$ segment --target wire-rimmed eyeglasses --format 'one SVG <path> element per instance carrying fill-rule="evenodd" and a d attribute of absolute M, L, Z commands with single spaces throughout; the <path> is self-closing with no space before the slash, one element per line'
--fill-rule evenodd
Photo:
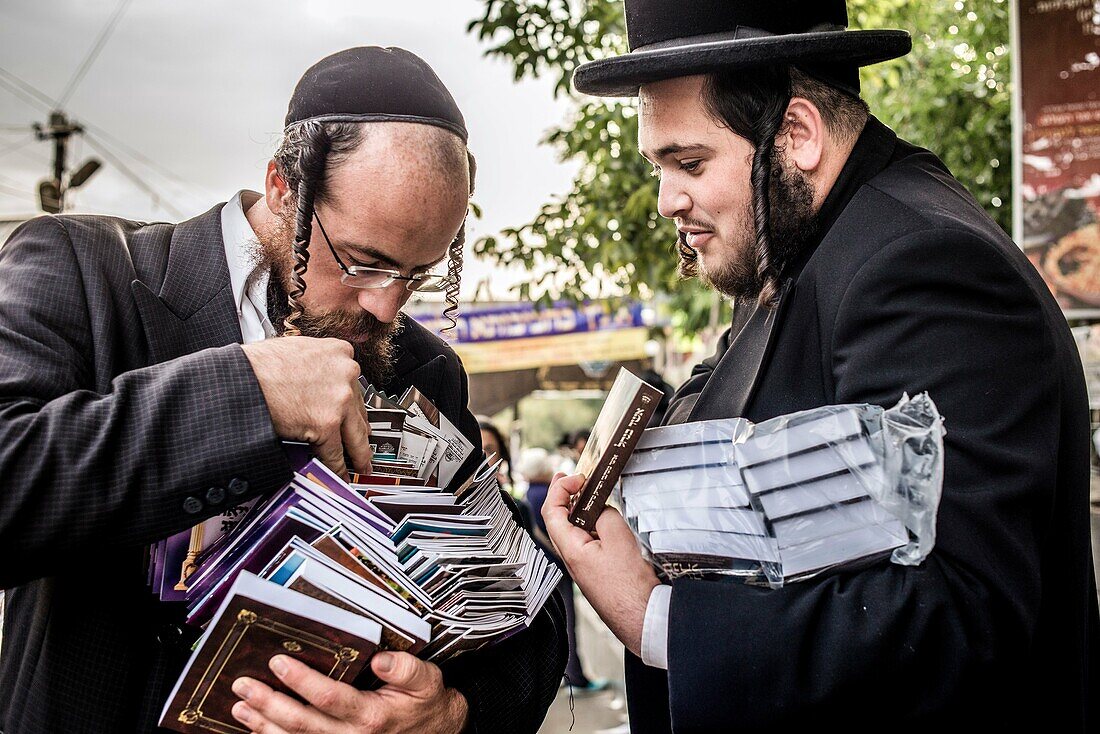
<path fill-rule="evenodd" d="M 342 271 L 341 282 L 350 287 L 365 289 L 378 289 L 385 288 L 399 281 L 404 281 L 406 289 L 413 292 L 444 292 L 450 281 L 446 275 L 434 273 L 426 273 L 406 276 L 395 270 L 356 265 L 348 266 L 340 259 L 319 217 L 314 211 L 314 216 L 331 253 Z"/>

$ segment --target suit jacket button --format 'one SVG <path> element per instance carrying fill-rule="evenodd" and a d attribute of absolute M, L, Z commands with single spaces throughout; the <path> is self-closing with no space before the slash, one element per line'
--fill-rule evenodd
<path fill-rule="evenodd" d="M 247 492 L 249 486 L 246 480 L 239 478 L 233 478 L 228 484 L 228 489 L 230 495 L 239 496 Z"/>
<path fill-rule="evenodd" d="M 191 514 L 196 514 L 202 511 L 204 506 L 202 502 L 199 498 L 191 496 L 186 498 L 183 503 L 183 508 L 186 513 Z"/>
<path fill-rule="evenodd" d="M 171 645 L 175 644 L 181 640 L 183 635 L 182 629 L 177 625 L 167 623 L 160 626 L 157 631 L 156 638 L 159 643 L 166 645 Z"/>
<path fill-rule="evenodd" d="M 220 504 L 224 501 L 226 494 L 225 490 L 220 487 L 210 487 L 206 492 L 205 496 L 207 503 L 214 505 Z"/>

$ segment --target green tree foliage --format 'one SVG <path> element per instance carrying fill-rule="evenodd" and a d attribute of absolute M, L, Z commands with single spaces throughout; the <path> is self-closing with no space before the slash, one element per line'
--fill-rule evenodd
<path fill-rule="evenodd" d="M 926 3 L 909 0 L 848 0 L 849 14 L 853 28 L 903 28 L 913 35 L 913 53 L 892 62 L 864 69 L 861 78 L 863 94 L 875 114 L 903 137 L 936 153 L 1006 231 L 1011 231 L 1012 141 L 1011 114 L 1011 65 L 1009 51 L 1009 0 L 934 0 Z"/>
<path fill-rule="evenodd" d="M 502 264 L 521 263 L 534 275 L 519 287 L 521 298 L 544 292 L 550 282 L 564 283 L 562 295 L 573 298 L 618 295 L 648 299 L 667 294 L 680 333 L 693 334 L 712 318 L 713 298 L 694 281 L 680 281 L 676 273 L 675 228 L 656 214 L 657 183 L 637 149 L 637 118 L 634 100 L 599 99 L 575 94 L 569 85 L 574 68 L 583 62 L 627 51 L 622 3 L 603 0 L 484 0 L 484 14 L 467 28 L 488 46 L 486 54 L 505 58 L 514 65 L 516 79 L 546 75 L 555 81 L 555 94 L 575 97 L 575 113 L 563 124 L 546 135 L 544 142 L 555 147 L 563 159 L 581 163 L 570 192 L 545 204 L 534 220 L 477 241 L 474 251 Z M 904 28 L 914 36 L 914 54 L 863 70 L 863 94 L 877 116 L 910 141 L 934 150 L 1005 229 L 1010 228 L 1011 146 L 1007 1 L 1003 0 L 848 0 L 853 28 Z"/>

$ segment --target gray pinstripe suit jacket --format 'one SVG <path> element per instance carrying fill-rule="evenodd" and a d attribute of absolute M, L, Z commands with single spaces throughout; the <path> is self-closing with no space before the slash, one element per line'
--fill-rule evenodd
<path fill-rule="evenodd" d="M 32 732 L 120 732 L 153 730 L 163 701 L 188 655 L 192 635 L 181 627 L 180 607 L 156 602 L 144 585 L 143 550 L 150 542 L 185 529 L 229 503 L 276 490 L 291 476 L 258 385 L 239 344 L 241 338 L 222 244 L 219 207 L 182 224 L 146 224 L 105 217 L 72 216 L 40 218 L 23 225 L 0 251 L 0 585 L 8 590 L 0 669 L 0 730 L 9 734 Z M 444 666 L 446 680 L 468 696 L 476 731 L 536 731 L 564 670 L 563 612 L 555 599 L 530 629 L 497 646 Z M 467 380 L 456 354 L 412 320 L 399 338 L 393 391 L 414 383 L 479 447 L 479 432 L 467 405 Z"/>

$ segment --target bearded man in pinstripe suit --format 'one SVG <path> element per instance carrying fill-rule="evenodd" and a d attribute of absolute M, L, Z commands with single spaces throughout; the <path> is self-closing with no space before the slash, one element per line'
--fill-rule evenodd
<path fill-rule="evenodd" d="M 268 165 L 262 194 L 245 191 L 188 222 L 148 224 L 92 215 L 33 219 L 16 231 L 0 252 L 0 584 L 9 595 L 0 662 L 0 730 L 6 733 L 152 731 L 197 633 L 182 627 L 183 605 L 158 602 L 147 592 L 142 549 L 234 504 L 279 489 L 292 475 L 280 439 L 308 441 L 335 472 L 369 466 L 369 428 L 356 383 L 361 372 L 392 393 L 417 386 L 476 447 L 454 481 L 463 480 L 481 459 L 479 429 L 468 409 L 468 381 L 457 356 L 444 342 L 399 313 L 413 290 L 443 290 L 455 306 L 466 210 L 474 171 L 462 116 L 449 93 L 427 64 L 407 51 L 371 47 L 335 53 L 308 70 L 292 97 L 282 146 Z M 560 680 L 566 658 L 562 609 L 554 599 L 529 629 L 504 642 L 439 667 L 404 654 L 381 653 L 371 664 L 385 688 L 367 693 L 295 664 L 276 674 L 314 706 L 304 706 L 253 681 L 237 681 L 235 716 L 252 731 L 537 731 Z M 446 274 L 432 271 L 450 256 Z"/>

